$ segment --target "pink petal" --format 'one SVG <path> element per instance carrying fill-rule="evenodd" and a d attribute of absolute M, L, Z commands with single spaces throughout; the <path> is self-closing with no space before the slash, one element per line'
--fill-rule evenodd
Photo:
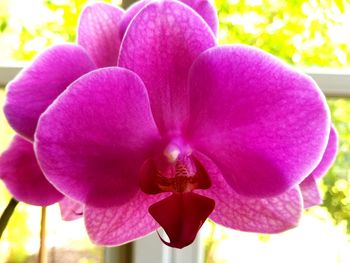
<path fill-rule="evenodd" d="M 336 131 L 333 125 L 332 124 L 330 132 L 327 146 L 321 161 L 317 166 L 312 172 L 311 175 L 316 179 L 317 179 L 325 175 L 329 168 L 331 167 L 335 160 L 338 147 L 338 136 Z"/>
<path fill-rule="evenodd" d="M 153 114 L 158 127 L 163 133 L 170 129 L 175 130 L 180 130 L 187 118 L 188 112 L 188 87 L 187 82 L 189 69 L 195 58 L 203 51 L 215 45 L 215 38 L 211 31 L 202 19 L 190 8 L 180 2 L 165 0 L 166 1 L 153 2 L 142 9 L 139 13 L 132 21 L 124 38 L 120 52 L 119 65 L 126 68 L 130 69 L 138 74 L 144 82 L 149 94 Z"/>
<path fill-rule="evenodd" d="M 87 6 L 83 11 L 81 15 L 78 30 L 78 37 L 77 42 L 86 49 L 88 53 L 93 59 L 98 67 L 116 66 L 118 57 L 121 40 L 119 36 L 119 24 L 124 13 L 121 9 L 105 3 L 94 3 L 94 4 Z"/>
<path fill-rule="evenodd" d="M 304 202 L 304 207 L 307 208 L 320 204 L 322 201 L 317 185 L 316 180 L 317 179 L 325 175 L 327 171 L 331 166 L 335 160 L 338 144 L 338 138 L 337 133 L 333 125 L 332 125 L 327 146 L 327 147 L 324 153 L 321 161 L 318 165 L 308 177 L 304 179 L 300 186 L 301 191 Z"/>
<path fill-rule="evenodd" d="M 79 218 L 82 217 L 83 213 L 84 205 L 67 197 L 64 197 L 59 203 L 61 214 L 62 219 L 66 221 L 71 221 Z"/>
<path fill-rule="evenodd" d="M 274 197 L 264 198 L 253 198 L 244 196 L 237 193 L 228 185 L 218 169 L 209 159 L 201 154 L 196 153 L 202 163 L 206 168 L 209 175 L 211 175 L 212 183 L 212 187 L 207 190 L 200 190 L 199 193 L 208 197 L 215 201 L 215 208 L 210 217 L 215 222 L 227 227 L 243 231 L 263 233 L 276 233 L 284 231 L 294 227 L 298 224 L 302 211 L 302 201 L 299 187 L 294 188 Z"/>
<path fill-rule="evenodd" d="M 36 135 L 36 149 L 39 162 L 48 179 L 67 196 L 88 205 L 101 207 L 102 206 L 118 205 L 127 201 L 135 194 L 138 188 L 137 178 L 142 162 L 156 150 L 160 138 L 151 113 L 147 92 L 142 82 L 135 74 L 128 70 L 119 68 L 104 68 L 92 72 L 84 76 L 72 84 L 41 117 L 39 123 Z"/>
<path fill-rule="evenodd" d="M 313 206 L 321 204 L 322 201 L 315 178 L 311 175 L 310 174 L 300 185 L 300 189 L 302 194 L 304 206 L 304 208 L 309 208 Z"/>
<path fill-rule="evenodd" d="M 107 208 L 94 208 L 87 206 L 85 209 L 85 222 L 88 233 L 93 242 L 100 245 L 111 245 L 116 246 L 128 242 L 146 235 L 156 230 L 159 226 L 156 221 L 152 218 L 148 212 L 148 207 L 153 203 L 166 196 L 165 194 L 154 196 L 148 195 L 138 191 L 136 195 L 126 203 L 124 205 Z"/>
<path fill-rule="evenodd" d="M 121 39 L 122 39 L 131 21 L 141 9 L 151 2 L 151 0 L 141 0 L 134 2 L 126 11 L 121 20 L 119 27 L 119 35 Z"/>
<path fill-rule="evenodd" d="M 191 110 L 187 134 L 194 148 L 204 153 L 215 162 L 232 188 L 240 194 L 253 197 L 266 197 L 280 194 L 303 180 L 312 170 L 320 160 L 325 149 L 330 127 L 329 111 L 324 97 L 312 79 L 292 69 L 267 53 L 254 48 L 242 45 L 235 45 L 213 48 L 201 54 L 192 67 L 190 77 L 191 94 L 190 99 Z"/>
<path fill-rule="evenodd" d="M 217 33 L 218 23 L 217 13 L 215 9 L 209 1 L 205 0 L 181 0 L 179 1 L 189 6 L 201 16 L 212 30 L 215 35 Z M 120 37 L 122 38 L 125 33 L 127 28 L 131 21 L 139 11 L 149 3 L 152 1 L 148 0 L 142 0 L 136 2 L 128 8 L 119 25 L 120 29 Z"/>
<path fill-rule="evenodd" d="M 8 149 L 0 156 L 0 175 L 6 186 L 16 200 L 24 202 L 32 205 L 45 206 L 52 204 L 63 198 L 62 194 L 60 193 L 47 181 L 39 167 L 33 150 L 33 144 L 17 135 L 16 135 L 12 141 Z"/>
<path fill-rule="evenodd" d="M 181 0 L 181 2 L 182 2 L 193 8 L 206 22 L 209 26 L 215 35 L 217 34 L 218 26 L 218 21 L 217 12 L 215 8 L 211 3 L 210 1 L 206 0 Z"/>
<path fill-rule="evenodd" d="M 155 203 L 149 207 L 149 212 L 156 221 L 163 227 L 169 238 L 170 242 L 167 242 L 160 238 L 166 245 L 176 248 L 182 248 L 191 244 L 195 238 L 202 225 L 213 210 L 216 203 L 212 199 L 190 192 L 186 192 L 184 193 L 174 193 L 170 196 Z"/>
<path fill-rule="evenodd" d="M 22 71 L 8 86 L 6 103 L 4 107 L 5 114 L 10 124 L 15 131 L 32 141 L 37 124 L 38 118 L 60 93 L 72 82 L 95 67 L 93 63 L 83 49 L 79 46 L 68 44 L 63 45 L 58 45 L 48 49 L 36 58 L 32 65 Z"/>

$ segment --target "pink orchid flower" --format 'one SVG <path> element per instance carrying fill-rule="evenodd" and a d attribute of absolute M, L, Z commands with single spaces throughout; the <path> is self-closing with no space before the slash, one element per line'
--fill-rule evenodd
<path fill-rule="evenodd" d="M 8 94 L 12 110 L 6 112 L 11 124 L 23 135 L 33 139 L 32 133 L 27 133 L 27 127 L 36 127 L 35 148 L 41 167 L 47 179 L 63 194 L 85 205 L 84 214 L 88 234 L 95 243 L 106 245 L 118 245 L 150 233 L 162 225 L 169 237 L 168 245 L 179 248 L 189 245 L 208 216 L 216 222 L 240 230 L 270 233 L 283 231 L 296 225 L 302 209 L 302 201 L 299 184 L 313 171 L 323 156 L 327 159 L 326 145 L 334 145 L 334 140 L 329 140 L 330 128 L 329 112 L 324 97 L 311 79 L 260 50 L 240 45 L 218 47 L 215 40 L 216 20 L 211 7 L 206 1 L 196 1 L 198 10 L 176 1 L 165 1 L 141 3 L 130 8 L 134 13 L 120 22 L 118 41 L 123 37 L 118 57 L 118 66 L 95 70 L 79 78 L 66 89 L 67 82 L 54 97 L 47 85 L 63 81 L 72 72 L 86 66 L 87 62 L 58 51 L 53 60 L 47 62 L 40 74 L 26 74 L 30 80 L 41 84 L 32 90 L 25 80 L 18 80 L 17 91 Z M 108 49 L 103 49 L 103 31 L 96 25 L 95 33 L 82 44 L 92 57 L 110 58 Z M 32 104 L 31 111 L 23 110 L 23 98 L 31 98 L 27 101 L 51 101 L 43 108 L 39 102 Z M 78 63 L 74 65 L 57 66 L 56 60 Z M 54 82 L 47 76 L 60 76 Z M 41 68 L 34 63 L 33 72 Z M 306 190 L 313 192 L 318 190 L 314 187 Z M 94 58 L 95 65 L 103 65 Z M 64 90 L 59 98 L 50 104 Z"/>

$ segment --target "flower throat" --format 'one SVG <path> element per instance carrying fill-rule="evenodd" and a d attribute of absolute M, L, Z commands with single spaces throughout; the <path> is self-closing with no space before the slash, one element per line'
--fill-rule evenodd
<path fill-rule="evenodd" d="M 157 194 L 167 192 L 173 193 L 165 198 L 149 207 L 149 212 L 156 221 L 163 227 L 169 238 L 170 242 L 166 242 L 160 237 L 163 242 L 168 245 L 173 247 L 180 248 L 184 247 L 192 243 L 202 225 L 213 210 L 215 205 L 213 200 L 204 196 L 194 193 L 195 189 L 208 189 L 211 185 L 210 179 L 205 169 L 199 161 L 193 155 L 190 147 L 177 141 L 176 143 L 172 142 L 167 145 L 162 155 L 147 160 L 141 169 L 140 184 L 142 191 L 148 194 Z"/>

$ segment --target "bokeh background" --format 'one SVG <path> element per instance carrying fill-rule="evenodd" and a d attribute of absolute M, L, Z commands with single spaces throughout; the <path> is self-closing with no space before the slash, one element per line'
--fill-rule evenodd
<path fill-rule="evenodd" d="M 322 206 L 306 210 L 299 227 L 279 235 L 263 235 L 243 233 L 226 229 L 208 221 L 202 232 L 205 246 L 205 261 L 209 263 L 288 262 L 305 262 L 346 263 L 350 261 L 350 101 L 350 97 L 327 98 L 331 110 L 333 121 L 340 137 L 339 152 L 334 165 L 320 183 L 324 202 Z M 259 47 L 304 70 L 342 72 L 350 73 L 350 0 L 291 0 L 287 1 L 275 0 L 216 0 L 214 4 L 218 11 L 220 24 L 219 39 L 220 44 L 243 43 Z M 78 17 L 84 5 L 95 1 L 77 0 L 0 0 L 0 75 L 1 67 L 16 66 L 24 66 L 46 47 L 58 43 L 75 41 Z M 103 249 L 91 244 L 87 237 L 81 220 L 67 223 L 60 220 L 58 206 L 48 207 L 47 238 L 50 258 L 50 262 L 103 262 Z M 39 245 L 40 217 L 40 208 L 20 204 L 17 209 L 0 243 L 0 262 L 34 262 Z M 9 127 L 2 113 L 0 113 L 0 152 L 5 149 L 14 133 Z M 11 196 L 0 182 L 0 212 L 5 208 Z M 4 102 L 5 88 L 0 86 L 0 104 Z M 120 6 L 120 1 L 108 1 L 103 1 Z"/>

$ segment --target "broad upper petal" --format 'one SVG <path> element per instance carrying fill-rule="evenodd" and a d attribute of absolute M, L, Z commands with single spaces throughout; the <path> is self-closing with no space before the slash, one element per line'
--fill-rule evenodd
<path fill-rule="evenodd" d="M 38 165 L 34 152 L 32 143 L 16 135 L 13 139 L 8 149 L 4 152 L 2 154 L 0 158 L 0 177 L 4 182 L 6 186 L 15 199 L 32 205 L 45 206 L 53 204 L 63 198 L 63 195 L 59 192 L 47 181 Z"/>
<path fill-rule="evenodd" d="M 157 147 L 160 137 L 151 114 L 147 92 L 140 78 L 131 71 L 115 67 L 96 70 L 84 76 L 70 86 L 41 117 L 39 122 L 35 140 L 38 159 L 45 174 L 50 181 L 67 196 L 88 205 L 102 207 L 124 203 L 132 197 L 138 189 L 137 176 L 143 161 L 147 159 Z"/>
<path fill-rule="evenodd" d="M 309 208 L 313 206 L 321 204 L 322 201 L 315 178 L 311 175 L 304 179 L 303 181 L 300 185 L 300 188 L 302 195 L 303 200 L 304 208 Z"/>
<path fill-rule="evenodd" d="M 327 146 L 320 163 L 317 166 L 312 172 L 311 175 L 316 179 L 317 179 L 325 175 L 328 170 L 332 165 L 335 160 L 338 147 L 338 136 L 336 131 L 333 125 L 332 124 L 331 128 L 328 141 Z"/>
<path fill-rule="evenodd" d="M 204 153 L 214 161 L 231 187 L 240 194 L 253 197 L 266 197 L 280 194 L 302 181 L 315 167 L 321 158 L 326 146 L 330 127 L 329 111 L 323 95 L 311 78 L 292 69 L 269 54 L 254 48 L 242 45 L 233 45 L 213 48 L 201 54 L 192 67 L 190 75 L 190 117 L 187 135 L 194 148 Z"/>
<path fill-rule="evenodd" d="M 66 221 L 71 221 L 79 218 L 82 217 L 84 208 L 83 204 L 82 204 L 79 202 L 75 201 L 70 198 L 66 197 L 64 197 L 59 203 L 60 210 L 62 219 Z"/>
<path fill-rule="evenodd" d="M 201 154 L 195 153 L 209 174 L 213 185 L 207 190 L 198 190 L 199 193 L 208 197 L 215 201 L 215 208 L 209 218 L 221 225 L 238 230 L 251 232 L 266 233 L 278 233 L 289 229 L 295 227 L 298 223 L 302 213 L 302 201 L 299 187 L 293 188 L 277 196 L 265 198 L 253 198 L 241 195 L 235 192 L 227 183 L 216 166 L 206 157 Z"/>
<path fill-rule="evenodd" d="M 215 38 L 209 27 L 197 13 L 187 6 L 177 1 L 163 0 L 165 1 L 154 2 L 144 7 L 132 21 L 124 37 L 120 53 L 118 65 L 127 68 L 137 73 L 144 82 L 149 94 L 153 114 L 158 127 L 163 134 L 171 130 L 181 130 L 188 116 L 188 77 L 189 69 L 196 57 L 205 50 L 215 45 Z"/>
<path fill-rule="evenodd" d="M 86 7 L 81 14 L 78 29 L 77 43 L 85 48 L 98 67 L 116 66 L 118 58 L 121 39 L 119 36 L 119 24 L 124 13 L 125 12 L 121 9 L 105 3 L 94 3 Z"/>
<path fill-rule="evenodd" d="M 135 196 L 126 203 L 120 206 L 116 206 L 108 208 L 94 208 L 87 206 L 84 211 L 85 223 L 89 236 L 94 243 L 101 245 L 117 246 L 122 244 L 144 236 L 154 231 L 159 228 L 159 224 L 154 220 L 148 212 L 148 208 L 154 203 L 165 197 L 168 194 L 154 195 L 147 195 L 140 191 L 138 191 Z"/>
<path fill-rule="evenodd" d="M 36 128 L 39 117 L 46 109 L 68 85 L 84 74 L 94 69 L 96 67 L 82 47 L 76 45 L 66 44 L 62 44 L 50 48 L 38 56 L 32 64 L 21 72 L 7 87 L 7 96 L 4 111 L 8 121 L 14 130 L 29 140 L 33 140 L 34 133 Z"/>
<path fill-rule="evenodd" d="M 218 26 L 218 20 L 217 13 L 215 9 L 209 1 L 205 0 L 178 0 L 181 2 L 189 6 L 199 14 L 205 21 L 211 29 L 214 34 L 218 33 L 217 32 Z M 123 17 L 120 24 L 120 37 L 122 38 L 125 33 L 127 28 L 131 21 L 139 11 L 149 3 L 152 1 L 150 0 L 142 0 L 136 2 L 128 8 Z"/>

